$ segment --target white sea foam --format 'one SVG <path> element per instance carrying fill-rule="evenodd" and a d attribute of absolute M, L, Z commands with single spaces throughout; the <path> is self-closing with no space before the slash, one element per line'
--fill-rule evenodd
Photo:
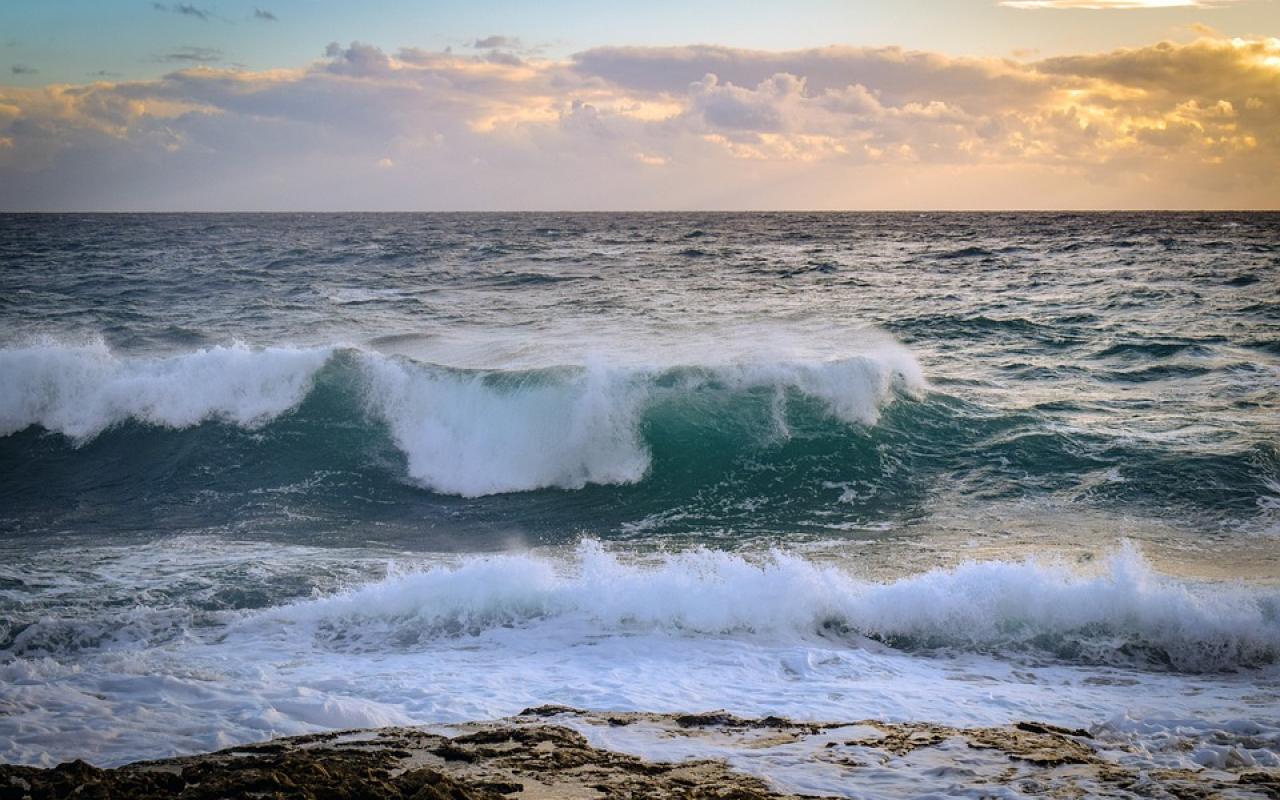
<path fill-rule="evenodd" d="M 632 483 L 644 477 L 650 458 L 637 429 L 645 395 L 627 375 L 594 366 L 554 381 L 494 382 L 492 373 L 470 373 L 434 368 L 370 355 L 361 362 L 368 377 L 367 404 L 372 412 L 386 421 L 398 446 L 407 454 L 409 476 L 434 490 L 466 497 L 550 487 L 576 489 L 588 484 Z"/>
<path fill-rule="evenodd" d="M 1271 661 L 1280 656 L 1280 593 L 1254 588 L 1184 584 L 1155 574 L 1136 550 L 1126 547 L 1108 558 L 1102 572 L 1085 576 L 1064 566 L 1031 561 L 969 563 L 884 583 L 861 580 L 838 567 L 822 565 L 779 551 L 759 561 L 720 551 L 698 550 L 665 556 L 653 563 L 627 563 L 590 540 L 578 548 L 575 560 L 563 565 L 525 555 L 474 557 L 456 565 L 403 574 L 345 593 L 277 609 L 268 618 L 321 624 L 324 638 L 369 646 L 448 635 L 477 634 L 489 629 L 551 621 L 605 634 L 652 629 L 682 634 L 802 637 L 860 634 L 906 646 L 982 650 L 1044 646 L 1073 658 L 1105 661 L 1121 654 L 1157 657 L 1182 670 L 1213 670 Z"/>
<path fill-rule="evenodd" d="M 330 357 L 331 350 L 282 347 L 254 349 L 241 344 L 214 347 L 166 357 L 123 357 L 100 342 L 82 345 L 46 344 L 0 350 L 0 435 L 7 435 L 37 425 L 84 443 L 111 427 L 129 420 L 173 428 L 186 428 L 208 420 L 219 420 L 246 427 L 261 425 L 297 405 L 308 392 L 315 374 Z"/>
<path fill-rule="evenodd" d="M 691 711 L 724 708 L 738 714 L 834 720 L 881 719 L 983 725 L 1030 719 L 1093 729 L 1129 752 L 1171 767 L 1233 758 L 1224 741 L 1262 764 L 1257 736 L 1242 730 L 1243 720 L 1280 732 L 1280 718 L 1256 699 L 1276 678 L 1275 665 L 1233 673 L 1182 674 L 1142 665 L 1102 665 L 1018 651 L 1032 633 L 1123 645 L 1141 636 L 1182 655 L 1188 668 L 1231 667 L 1230 659 L 1273 650 L 1278 639 L 1275 589 L 1193 585 L 1153 573 L 1135 552 L 1121 552 L 1093 577 L 1034 562 L 974 564 L 881 582 L 862 581 L 844 569 L 785 554 L 746 556 L 704 551 L 663 555 L 615 554 L 592 542 L 569 554 L 470 556 L 373 575 L 372 553 L 351 564 L 352 553 L 191 542 L 171 559 L 170 544 L 144 554 L 104 550 L 100 566 L 80 572 L 44 571 L 62 609 L 78 610 L 83 620 L 36 619 L 0 657 L 0 758 L 36 763 L 83 756 L 101 764 L 196 751 L 280 735 L 365 725 L 450 722 L 497 717 L 547 702 L 604 710 Z M 236 566 L 268 558 L 291 575 L 329 574 L 338 563 L 357 586 L 260 611 L 222 612 L 184 621 L 175 587 L 207 582 L 201 563 L 240 586 L 247 574 Z M 888 647 L 823 624 L 834 619 L 880 635 L 934 636 L 950 645 L 925 657 L 911 648 Z M 149 619 L 146 607 L 102 607 L 104 575 L 112 597 L 136 587 L 161 604 Z M 126 637 L 98 638 L 114 619 L 130 629 Z M 195 574 L 174 573 L 182 562 Z"/>

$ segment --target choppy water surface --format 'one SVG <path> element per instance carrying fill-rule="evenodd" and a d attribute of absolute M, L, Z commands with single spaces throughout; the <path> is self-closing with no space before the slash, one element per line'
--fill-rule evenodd
<path fill-rule="evenodd" d="M 1251 759 L 1276 746 L 1280 587 L 1280 214 L 772 214 L 356 215 L 0 216 L 0 551 L 0 757 L 32 763 L 81 756 L 108 763 L 317 728 L 490 717 L 542 702 L 652 710 L 729 709 L 825 718 L 882 716 L 973 724 L 1029 717 L 1090 727 L 1149 743 L 1175 729 L 1196 742 L 1170 751 L 1211 763 L 1213 739 L 1242 721 L 1255 727 Z"/>

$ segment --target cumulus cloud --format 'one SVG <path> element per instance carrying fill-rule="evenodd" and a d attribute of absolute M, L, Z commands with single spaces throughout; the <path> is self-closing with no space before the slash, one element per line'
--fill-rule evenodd
<path fill-rule="evenodd" d="M 787 112 L 798 113 L 804 94 L 804 80 L 788 73 L 778 73 L 752 88 L 737 87 L 730 83 L 721 83 L 716 75 L 709 73 L 700 80 L 690 85 L 691 108 L 703 117 L 712 127 L 766 133 L 780 130 L 789 123 L 800 122 Z"/>
<path fill-rule="evenodd" d="M 600 48 L 563 60 L 506 58 L 496 46 L 470 56 L 408 48 L 391 53 L 368 43 L 330 44 L 317 62 L 294 70 L 238 71 L 195 65 L 154 80 L 0 90 L 0 207 L 247 208 L 593 208 L 695 207 L 1274 206 L 1280 172 L 1280 39 L 1202 40 L 1031 61 L 967 58 L 895 48 L 833 48 L 779 52 L 714 47 Z M 222 54 L 188 47 L 186 63 L 201 64 Z"/>
<path fill-rule="evenodd" d="M 253 15 L 255 19 L 273 22 L 278 21 L 278 17 L 270 11 L 255 7 Z"/>
<path fill-rule="evenodd" d="M 509 66 L 521 66 L 525 61 L 518 56 L 505 51 L 493 50 L 485 54 L 484 59 L 491 63 L 501 64 Z"/>
<path fill-rule="evenodd" d="M 11 73 L 14 75 L 33 75 L 38 74 L 38 70 L 29 66 L 21 64 L 15 64 L 11 66 Z"/>
<path fill-rule="evenodd" d="M 331 42 L 325 49 L 325 57 L 331 60 L 324 67 L 328 72 L 359 77 L 388 74 L 393 67 L 391 59 L 380 49 L 372 45 L 355 42 L 345 49 L 337 42 Z"/>
<path fill-rule="evenodd" d="M 891 102 L 926 102 L 942 98 L 980 98 L 989 103 L 1025 104 L 1044 93 L 1045 82 L 1019 65 L 1000 60 L 957 57 L 893 47 L 873 48 L 835 47 L 783 52 L 747 50 L 717 46 L 702 45 L 681 47 L 645 47 L 597 48 L 576 55 L 574 69 L 581 74 L 598 77 L 632 89 L 662 92 L 679 92 L 706 73 L 738 86 L 755 86 L 777 74 L 801 76 L 812 93 L 843 89 L 855 83 L 874 87 Z"/>

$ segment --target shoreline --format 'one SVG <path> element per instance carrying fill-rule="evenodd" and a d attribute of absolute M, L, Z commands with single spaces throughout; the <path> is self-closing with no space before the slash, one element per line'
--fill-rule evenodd
<path fill-rule="evenodd" d="M 743 718 L 722 712 L 663 714 L 640 712 L 591 712 L 560 706 L 540 706 L 505 719 L 460 724 L 335 731 L 274 739 L 203 754 L 139 762 L 104 770 L 78 760 L 48 768 L 0 764 L 0 800 L 60 798 L 212 798 L 253 796 L 315 800 L 326 798 L 494 800 L 498 798 L 688 797 L 753 799 L 842 796 L 896 797 L 935 792 L 976 795 L 1013 794 L 1060 797 L 1087 795 L 1280 798 L 1280 771 L 1239 765 L 1222 769 L 1167 769 L 1130 763 L 1115 743 L 1095 740 L 1093 733 L 1029 721 L 996 727 L 959 728 L 920 722 L 799 722 L 780 717 Z"/>

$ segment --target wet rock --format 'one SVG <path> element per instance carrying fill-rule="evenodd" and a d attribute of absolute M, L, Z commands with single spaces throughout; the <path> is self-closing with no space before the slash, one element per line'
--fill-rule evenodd
<path fill-rule="evenodd" d="M 962 728 L 924 723 L 890 723 L 867 720 L 849 723 L 800 723 L 779 717 L 745 719 L 722 711 L 680 715 L 622 712 L 600 714 L 557 706 L 542 706 L 503 721 L 452 726 L 447 736 L 427 729 L 397 728 L 296 737 L 204 755 L 101 769 L 79 760 L 48 769 L 0 765 L 0 800 L 218 800 L 243 797 L 276 800 L 470 800 L 578 798 L 635 798 L 709 800 L 769 800 L 792 797 L 764 778 L 735 772 L 723 760 L 653 761 L 591 745 L 590 731 L 629 728 L 615 734 L 693 739 L 706 748 L 750 749 L 757 764 L 762 754 L 778 748 L 788 765 L 805 756 L 841 773 L 846 789 L 857 792 L 861 775 L 872 768 L 902 769 L 907 790 L 928 793 L 921 781 L 937 781 L 939 787 L 968 787 L 974 794 L 1003 794 L 1012 789 L 1025 795 L 1067 798 L 1104 795 L 1209 798 L 1223 795 L 1280 799 L 1280 774 L 1273 770 L 1243 769 L 1237 774 L 1189 769 L 1136 769 L 1111 759 L 1109 746 L 1095 750 L 1088 732 L 1036 722 L 985 728 Z"/>

